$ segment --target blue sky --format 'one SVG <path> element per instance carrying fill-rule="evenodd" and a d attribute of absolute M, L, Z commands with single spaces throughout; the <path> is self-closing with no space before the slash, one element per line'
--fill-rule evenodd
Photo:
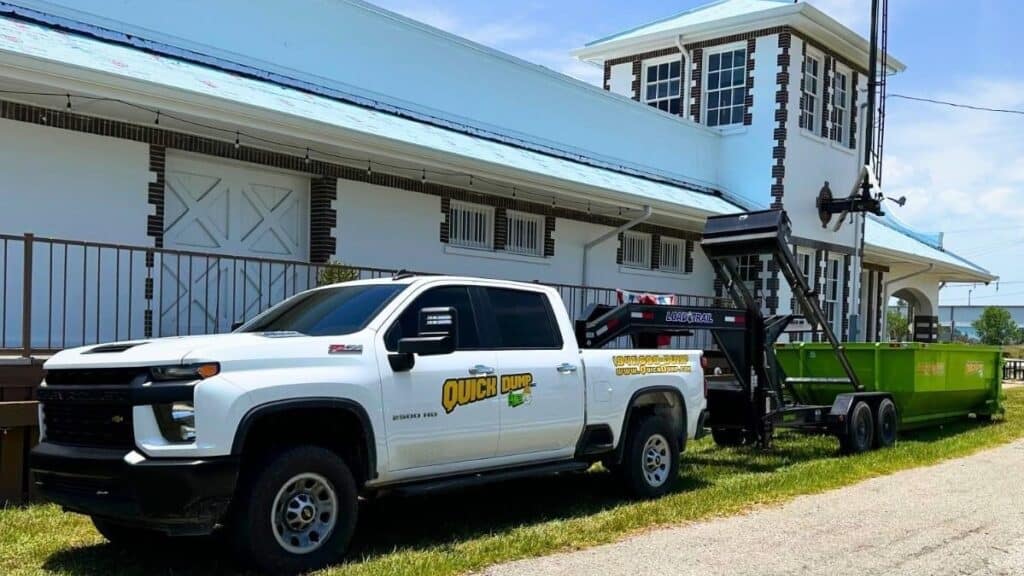
<path fill-rule="evenodd" d="M 946 231 L 946 246 L 1002 276 L 1000 285 L 974 287 L 973 304 L 1024 303 L 1024 225 L 1024 147 L 1024 116 L 969 111 L 890 99 L 888 111 L 884 185 L 887 196 L 908 196 L 907 206 L 893 209 L 896 216 L 924 231 Z M 1024 3 L 1017 0 L 892 0 L 890 10 L 890 51 L 908 65 L 908 71 L 890 80 L 889 92 L 995 107 L 1024 110 L 1024 59 L 1013 49 L 1024 18 Z M 483 2 L 476 0 L 372 0 L 379 5 L 468 38 L 595 84 L 600 82 L 601 70 L 573 60 L 567 53 L 586 42 L 706 3 L 698 0 L 587 0 Z M 869 0 L 807 0 L 812 4 L 866 36 L 869 17 Z M 947 287 L 939 298 L 943 304 L 966 304 L 968 287 Z"/>

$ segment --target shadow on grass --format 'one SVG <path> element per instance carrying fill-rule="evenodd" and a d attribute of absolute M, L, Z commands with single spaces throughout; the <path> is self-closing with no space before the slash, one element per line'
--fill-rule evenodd
<path fill-rule="evenodd" d="M 598 470 L 589 473 L 530 479 L 499 483 L 436 495 L 411 497 L 391 496 L 361 503 L 359 523 L 350 550 L 350 562 L 373 560 L 395 552 L 444 547 L 524 526 L 583 517 L 630 504 L 613 476 Z M 160 550 L 126 551 L 104 544 L 59 551 L 49 557 L 43 566 L 45 570 L 76 575 L 123 574 L 155 575 L 160 574 L 214 574 L 239 573 L 240 568 L 233 561 L 222 538 L 215 536 L 207 539 L 190 539 L 172 544 Z M 754 448 L 718 449 L 706 439 L 696 444 L 682 458 L 679 477 L 673 492 L 699 491 L 735 474 L 771 474 L 800 463 L 839 456 L 837 442 L 833 439 L 781 431 L 772 451 L 762 452 Z M 901 439 L 916 442 L 935 442 L 977 428 L 990 425 L 971 420 L 901 434 Z"/>

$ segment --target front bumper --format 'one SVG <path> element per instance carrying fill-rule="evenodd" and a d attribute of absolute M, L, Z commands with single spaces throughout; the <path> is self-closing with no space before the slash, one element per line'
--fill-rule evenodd
<path fill-rule="evenodd" d="M 239 465 L 237 458 L 223 457 L 203 459 L 147 459 L 137 453 L 116 449 L 91 448 L 61 445 L 44 442 L 32 449 L 30 463 L 36 487 L 43 496 L 71 511 L 112 520 L 126 525 L 157 530 L 172 535 L 198 535 L 210 533 L 227 512 L 237 481 Z"/>

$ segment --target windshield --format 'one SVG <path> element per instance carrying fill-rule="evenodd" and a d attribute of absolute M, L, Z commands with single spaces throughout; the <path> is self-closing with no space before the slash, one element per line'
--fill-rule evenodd
<path fill-rule="evenodd" d="M 346 286 L 306 292 L 279 304 L 241 328 L 239 332 L 265 332 L 292 331 L 311 336 L 328 336 L 350 334 L 363 329 L 376 314 L 397 294 L 406 288 L 406 284 L 375 284 Z"/>

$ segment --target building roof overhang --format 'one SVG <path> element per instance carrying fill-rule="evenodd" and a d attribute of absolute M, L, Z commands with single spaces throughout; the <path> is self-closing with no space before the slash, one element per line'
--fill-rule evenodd
<path fill-rule="evenodd" d="M 769 28 L 788 26 L 829 48 L 849 61 L 860 65 L 866 70 L 870 46 L 868 41 L 830 16 L 806 2 L 781 4 L 767 9 L 738 13 L 724 18 L 687 24 L 685 18 L 680 20 L 680 26 L 672 26 L 671 18 L 657 25 L 645 26 L 590 43 L 573 51 L 573 55 L 583 61 L 601 63 L 611 59 L 678 45 L 681 38 L 684 45 L 722 37 Z M 899 73 L 906 69 L 906 65 L 891 55 L 879 54 L 891 73 Z"/>

